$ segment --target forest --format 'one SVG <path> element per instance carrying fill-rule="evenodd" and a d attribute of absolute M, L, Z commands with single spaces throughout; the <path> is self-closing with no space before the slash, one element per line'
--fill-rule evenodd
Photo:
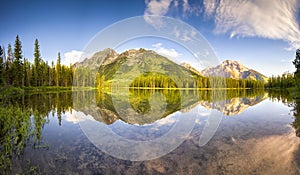
<path fill-rule="evenodd" d="M 266 88 L 273 89 L 280 89 L 295 88 L 298 92 L 300 88 L 300 49 L 297 49 L 294 61 L 292 62 L 296 69 L 294 73 L 292 73 L 286 72 L 281 75 L 275 76 L 271 76 L 268 81 L 265 85 Z"/>
<path fill-rule="evenodd" d="M 43 87 L 47 86 L 60 87 L 68 87 L 72 86 L 74 81 L 76 86 L 101 87 L 111 85 L 105 81 L 105 79 L 99 70 L 96 75 L 91 75 L 93 71 L 90 70 L 89 67 L 79 67 L 75 69 L 71 64 L 68 66 L 61 64 L 61 57 L 60 52 L 58 52 L 56 64 L 55 65 L 53 60 L 49 66 L 48 61 L 43 61 L 40 51 L 40 47 L 38 39 L 35 40 L 34 45 L 33 63 L 30 63 L 22 54 L 22 44 L 18 35 L 17 34 L 14 44 L 14 49 L 9 43 L 6 50 L 4 46 L 0 46 L 0 87 Z M 300 87 L 300 52 L 299 48 L 296 52 L 296 56 L 293 62 L 295 66 L 296 70 L 294 73 L 285 73 L 280 76 L 271 76 L 266 84 L 262 81 L 243 79 L 238 80 L 229 78 L 215 77 L 206 77 L 193 75 L 193 80 L 189 79 L 180 80 L 180 85 L 178 85 L 169 77 L 154 72 L 145 74 L 138 77 L 131 83 L 130 87 L 135 88 L 213 88 L 217 87 L 230 88 L 235 88 L 239 89 L 248 88 L 254 89 L 259 88 L 287 88 Z"/>
<path fill-rule="evenodd" d="M 4 86 L 7 87 L 11 86 L 18 87 L 29 87 L 52 86 L 62 86 L 66 87 L 72 85 L 73 74 L 73 70 L 72 65 L 68 66 L 61 64 L 61 57 L 59 51 L 56 64 L 56 66 L 52 60 L 51 65 L 43 60 L 41 56 L 39 43 L 38 39 L 35 40 L 34 47 L 34 53 L 33 57 L 34 59 L 34 63 L 30 63 L 27 58 L 23 57 L 22 52 L 22 44 L 18 35 L 17 34 L 14 45 L 14 49 L 9 43 L 7 47 L 7 53 L 4 46 L 0 47 L 0 86 Z"/>
<path fill-rule="evenodd" d="M 197 75 L 198 76 L 195 75 L 192 80 L 190 79 L 185 79 L 180 82 L 182 86 L 178 87 L 176 83 L 169 77 L 160 73 L 149 72 L 151 73 L 146 73 L 134 79 L 134 80 L 129 87 L 137 89 L 142 88 L 159 88 L 157 89 L 164 88 L 207 88 L 205 89 L 212 88 L 232 88 L 243 89 L 247 88 L 252 89 L 263 89 L 264 87 L 264 82 L 262 81 L 253 80 L 249 79 L 244 79 L 236 80 L 231 78 L 215 77 L 205 77 Z"/>

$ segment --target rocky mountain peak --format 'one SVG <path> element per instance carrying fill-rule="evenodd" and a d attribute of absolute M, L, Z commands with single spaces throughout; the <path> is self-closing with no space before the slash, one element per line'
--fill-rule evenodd
<path fill-rule="evenodd" d="M 119 57 L 125 57 L 129 58 L 137 56 L 139 54 L 141 54 L 147 52 L 154 52 L 152 51 L 141 48 L 139 49 L 132 49 L 125 51 L 119 55 L 121 56 Z"/>
<path fill-rule="evenodd" d="M 117 52 L 110 48 L 107 48 L 103 50 L 95 53 L 94 54 L 92 57 L 84 59 L 82 62 L 78 62 L 73 65 L 75 67 L 79 67 L 83 66 L 84 67 L 88 66 L 92 68 L 97 68 L 102 64 L 108 64 L 115 61 L 117 58 L 119 54 Z"/>
<path fill-rule="evenodd" d="M 186 68 L 195 73 L 199 75 L 202 75 L 201 72 L 196 69 L 189 64 L 185 62 L 182 62 L 180 65 Z"/>
<path fill-rule="evenodd" d="M 242 64 L 236 61 L 230 60 L 225 60 L 219 65 L 218 66 L 205 69 L 202 71 L 200 72 L 205 76 L 217 76 L 230 78 L 237 79 L 247 79 L 260 80 L 267 81 L 267 77 L 260 73 L 254 70 L 248 68 Z"/>
<path fill-rule="evenodd" d="M 124 53 L 119 54 L 112 49 L 108 48 L 103 50 L 96 53 L 90 58 L 88 58 L 81 62 L 74 64 L 74 67 L 89 67 L 93 70 L 97 70 L 101 65 L 107 65 L 125 57 L 128 65 L 141 64 L 141 60 L 146 60 L 149 62 L 146 64 L 156 64 L 156 58 L 159 58 L 160 62 L 164 64 L 176 64 L 167 58 L 162 56 L 151 50 L 147 50 L 142 48 L 138 49 L 132 49 L 122 52 Z M 268 78 L 262 74 L 252 69 L 248 68 L 242 64 L 236 61 L 230 60 L 226 60 L 216 67 L 212 67 L 199 71 L 189 64 L 185 62 L 182 63 L 181 66 L 188 70 L 197 75 L 206 76 L 215 76 L 231 78 L 236 79 L 245 79 L 262 80 L 267 82 Z"/>

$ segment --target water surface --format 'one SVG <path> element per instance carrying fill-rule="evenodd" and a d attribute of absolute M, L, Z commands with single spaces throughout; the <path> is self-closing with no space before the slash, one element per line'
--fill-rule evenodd
<path fill-rule="evenodd" d="M 132 90 L 123 96 L 104 92 L 92 91 L 34 94 L 9 98 L 1 101 L 1 117 L 1 171 L 8 174 L 37 172 L 43 174 L 296 174 L 300 174 L 299 149 L 299 121 L 300 103 L 291 98 L 286 92 L 270 92 L 259 90 L 246 90 L 240 91 L 234 90 L 223 92 L 166 90 L 162 91 L 140 90 Z M 100 150 L 92 144 L 82 130 L 81 123 L 86 121 L 107 126 L 116 134 L 129 140 L 140 141 L 155 139 L 161 137 L 175 126 L 181 116 L 187 119 L 192 116 L 196 117 L 195 124 L 191 132 L 183 143 L 173 151 L 159 158 L 145 161 L 132 161 L 118 159 Z M 222 114 L 220 125 L 211 140 L 205 146 L 199 146 L 199 139 L 205 125 L 212 111 Z M 19 109 L 24 116 L 17 119 L 13 116 L 18 114 Z"/>

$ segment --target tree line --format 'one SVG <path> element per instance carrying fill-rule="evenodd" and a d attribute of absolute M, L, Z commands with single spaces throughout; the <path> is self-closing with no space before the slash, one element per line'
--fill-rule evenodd
<path fill-rule="evenodd" d="M 230 78 L 216 77 L 210 77 L 194 76 L 194 81 L 190 81 L 184 80 L 181 82 L 185 85 L 179 87 L 190 88 L 210 88 L 214 87 L 235 88 L 241 89 L 246 88 L 256 89 L 265 88 L 279 88 L 283 89 L 288 88 L 293 88 L 300 89 L 300 48 L 296 50 L 296 55 L 294 61 L 292 62 L 296 69 L 294 73 L 285 72 L 280 76 L 273 76 L 269 77 L 268 82 L 261 81 L 248 79 L 240 79 L 238 80 Z M 158 87 L 167 88 L 176 86 L 172 83 L 172 79 L 164 77 L 160 75 L 152 74 L 147 74 L 135 79 L 131 86 L 135 88 L 142 87 L 151 87 L 149 88 Z M 155 82 L 158 81 L 158 83 Z"/>
<path fill-rule="evenodd" d="M 297 49 L 294 61 L 292 62 L 294 65 L 296 69 L 297 70 L 293 73 L 286 72 L 281 75 L 277 76 L 271 76 L 265 86 L 268 88 L 279 88 L 283 89 L 287 88 L 291 88 L 296 87 L 294 88 L 300 89 L 300 49 Z"/>
<path fill-rule="evenodd" d="M 270 77 L 269 77 L 268 81 L 266 85 L 267 88 L 285 88 L 294 87 L 295 85 L 295 78 L 293 73 L 286 72 L 281 75 L 275 76 L 274 75 Z"/>
<path fill-rule="evenodd" d="M 74 81 L 75 85 L 88 86 L 93 86 L 100 87 L 105 85 L 105 73 L 96 72 L 98 73 L 94 76 L 92 72 L 89 68 L 81 68 L 79 67 L 75 70 L 71 64 L 68 66 L 61 64 L 61 57 L 59 51 L 58 53 L 56 65 L 52 60 L 51 65 L 42 59 L 40 51 L 40 47 L 38 39 L 35 40 L 34 45 L 33 63 L 30 63 L 22 54 L 22 44 L 18 35 L 17 34 L 14 45 L 14 49 L 9 43 L 6 51 L 4 46 L 0 46 L 0 86 L 30 87 L 51 86 L 73 86 L 73 79 L 74 75 L 77 75 Z M 293 63 L 296 69 L 295 73 L 285 73 L 280 76 L 274 76 L 270 77 L 267 83 L 260 81 L 248 79 L 242 79 L 238 80 L 230 78 L 193 76 L 193 80 L 189 79 L 178 80 L 179 84 L 174 84 L 173 79 L 163 75 L 152 73 L 136 78 L 130 87 L 169 88 L 174 88 L 178 87 L 185 88 L 212 88 L 212 86 L 216 87 L 237 88 L 283 88 L 296 87 L 300 88 L 300 49 L 297 49 L 295 59 Z"/>
<path fill-rule="evenodd" d="M 178 84 L 175 83 L 172 78 L 169 77 L 160 73 L 151 72 L 149 73 L 145 73 L 138 77 L 131 83 L 130 87 L 135 88 L 234 88 L 241 89 L 248 88 L 255 89 L 264 88 L 264 82 L 262 81 L 247 79 L 240 79 L 238 80 L 230 78 L 218 77 L 212 77 L 194 76 L 193 79 L 184 79 L 177 82 Z"/>
<path fill-rule="evenodd" d="M 59 51 L 58 54 L 56 65 L 55 65 L 53 60 L 50 65 L 42 59 L 40 51 L 39 41 L 36 38 L 34 45 L 34 53 L 33 55 L 34 59 L 34 63 L 30 63 L 27 58 L 22 55 L 22 44 L 18 35 L 17 34 L 14 45 L 14 48 L 12 48 L 11 44 L 8 44 L 6 53 L 4 46 L 0 46 L 0 86 L 30 87 L 51 86 L 72 86 L 73 70 L 72 65 L 68 66 L 61 64 L 61 57 Z"/>

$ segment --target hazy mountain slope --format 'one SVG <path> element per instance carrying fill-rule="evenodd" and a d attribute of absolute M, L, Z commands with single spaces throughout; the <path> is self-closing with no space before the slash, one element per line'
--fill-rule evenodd
<path fill-rule="evenodd" d="M 179 65 L 165 57 L 160 55 L 153 51 L 144 49 L 134 50 L 134 49 L 126 51 L 118 55 L 114 50 L 110 49 L 105 49 L 105 50 L 95 53 L 92 57 L 74 65 L 75 68 L 82 67 L 88 67 L 92 70 L 95 70 L 100 73 L 101 77 L 104 77 L 104 81 L 108 81 L 112 80 L 120 82 L 133 81 L 137 77 L 142 74 L 153 72 L 164 74 L 169 77 L 175 82 L 178 83 L 178 87 L 183 86 L 182 80 L 189 81 L 193 81 L 191 77 L 198 75 L 194 72 L 180 65 Z"/>
<path fill-rule="evenodd" d="M 201 75 L 202 75 L 202 73 L 193 67 L 189 64 L 185 62 L 181 63 L 180 65 L 188 69 L 196 74 Z"/>
<path fill-rule="evenodd" d="M 107 48 L 103 50 L 95 53 L 92 57 L 86 59 L 80 62 L 75 63 L 73 66 L 74 68 L 81 67 L 90 67 L 90 69 L 97 69 L 99 68 L 101 64 L 108 64 L 115 61 L 115 59 L 117 59 L 119 54 L 112 49 L 108 48 Z"/>
<path fill-rule="evenodd" d="M 102 51 L 96 53 L 90 58 L 74 64 L 74 68 L 83 67 L 87 67 L 93 71 L 98 72 L 105 77 L 105 81 L 114 79 L 114 81 L 118 79 L 122 81 L 127 80 L 133 80 L 133 78 L 140 74 L 148 72 L 156 72 L 164 74 L 168 76 L 177 82 L 191 78 L 194 76 L 218 76 L 236 79 L 243 79 L 262 80 L 266 82 L 268 79 L 267 77 L 257 71 L 250 69 L 236 61 L 228 60 L 223 61 L 220 65 L 202 70 L 201 72 L 196 69 L 187 63 L 183 63 L 179 65 L 165 57 L 160 55 L 154 51 L 142 49 L 136 50 L 135 49 L 129 50 L 119 54 L 112 49 L 107 48 Z"/>
<path fill-rule="evenodd" d="M 218 101 L 212 104 L 211 103 L 206 101 L 200 102 L 200 105 L 204 106 L 207 109 L 212 110 L 210 109 L 215 109 L 221 112 L 225 115 L 227 116 L 231 116 L 239 114 L 246 110 L 246 109 L 259 103 L 263 101 L 268 98 L 268 95 L 266 94 L 262 94 L 264 95 L 253 97 L 237 97 Z"/>

